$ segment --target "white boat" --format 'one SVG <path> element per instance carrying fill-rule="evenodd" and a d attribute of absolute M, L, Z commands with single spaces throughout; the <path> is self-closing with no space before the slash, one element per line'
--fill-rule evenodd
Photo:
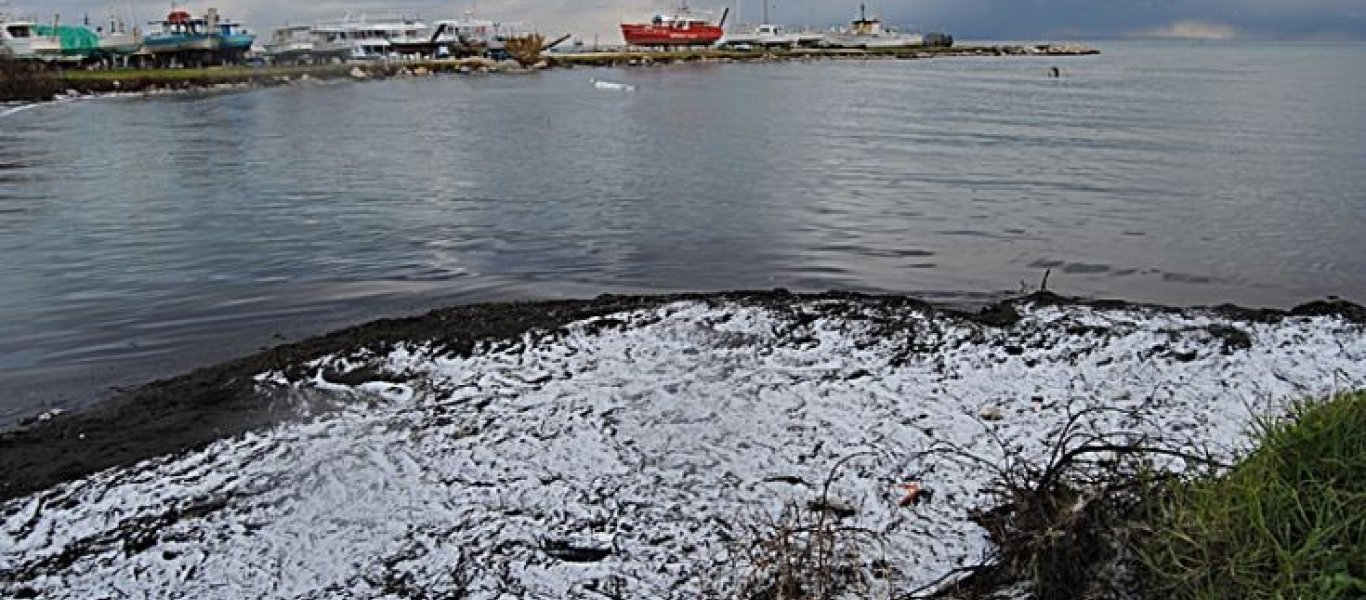
<path fill-rule="evenodd" d="M 59 60 L 62 56 L 62 48 L 60 38 L 54 35 L 46 36 L 37 34 L 37 20 L 33 18 L 21 18 L 11 14 L 8 10 L 8 3 L 2 3 L 0 7 L 0 53 L 16 59 L 50 61 Z"/>
<path fill-rule="evenodd" d="M 265 44 L 265 50 L 273 59 L 282 60 L 306 60 L 310 57 L 314 47 L 313 27 L 309 25 L 287 26 L 272 31 L 271 40 Z"/>
<path fill-rule="evenodd" d="M 433 31 L 427 24 L 417 19 L 405 17 L 371 17 L 364 15 L 354 19 L 348 15 L 341 21 L 317 24 L 312 30 L 323 43 L 345 45 L 348 50 L 348 58 L 356 60 L 371 60 L 403 56 L 406 49 L 419 47 L 430 42 Z"/>
<path fill-rule="evenodd" d="M 831 48 L 874 49 L 886 49 L 925 46 L 925 36 L 919 33 L 905 32 L 884 28 L 880 18 L 867 18 L 866 5 L 860 4 L 860 18 L 852 21 L 850 28 L 826 34 L 820 45 Z"/>
<path fill-rule="evenodd" d="M 141 33 L 136 27 L 130 28 L 120 19 L 111 14 L 106 24 L 96 27 L 95 32 L 99 38 L 98 49 L 106 55 L 125 55 L 134 53 L 141 46 Z"/>
<path fill-rule="evenodd" d="M 321 31 L 316 25 L 297 25 L 283 27 L 275 30 L 265 48 L 272 61 L 281 64 L 294 63 L 298 64 L 313 63 L 323 63 L 350 58 L 352 47 L 338 31 L 331 30 L 324 26 Z"/>
<path fill-rule="evenodd" d="M 803 38 L 796 34 L 786 32 L 781 26 L 772 24 L 761 24 L 747 31 L 739 33 L 728 33 L 718 44 L 723 47 L 736 48 L 782 48 L 791 49 L 802 44 Z"/>

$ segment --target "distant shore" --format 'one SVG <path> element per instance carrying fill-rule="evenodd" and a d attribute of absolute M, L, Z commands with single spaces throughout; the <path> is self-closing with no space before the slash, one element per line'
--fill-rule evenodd
<path fill-rule="evenodd" d="M 384 61 L 323 65 L 250 67 L 234 66 L 186 69 L 137 69 L 34 71 L 26 73 L 9 73 L 0 87 L 0 102 L 37 102 L 76 96 L 121 93 L 153 93 L 277 86 L 309 81 L 334 80 L 363 80 L 448 74 L 523 73 L 546 69 L 588 67 L 647 67 L 683 63 L 773 62 L 839 60 L 910 60 L 951 57 L 1016 56 L 1080 56 L 1098 54 L 1098 49 L 1078 44 L 1041 44 L 1037 45 L 986 45 L 943 48 L 907 48 L 862 50 L 808 49 L 747 52 L 711 49 L 674 51 L 625 51 L 547 54 L 534 64 L 476 58 L 406 61 Z"/>

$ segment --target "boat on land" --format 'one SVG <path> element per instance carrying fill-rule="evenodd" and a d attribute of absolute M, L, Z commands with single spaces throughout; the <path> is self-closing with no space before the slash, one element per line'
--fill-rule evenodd
<path fill-rule="evenodd" d="M 656 14 L 648 23 L 622 23 L 620 27 L 626 43 L 631 46 L 660 47 L 678 47 L 711 46 L 723 38 L 725 21 L 729 14 L 729 8 L 725 9 L 720 20 L 714 22 L 706 12 L 694 12 L 684 2 L 671 14 Z"/>
<path fill-rule="evenodd" d="M 345 58 L 353 60 L 375 60 L 408 54 L 420 54 L 421 47 L 430 41 L 432 30 L 428 24 L 414 17 L 389 15 L 374 17 L 364 14 L 354 18 L 348 14 L 342 20 L 315 25 L 313 30 L 317 38 L 328 44 L 339 44 L 347 48 Z"/>
<path fill-rule="evenodd" d="M 445 51 L 452 55 L 464 55 L 501 56 L 506 54 L 506 41 L 535 34 L 534 29 L 525 23 L 515 22 L 502 22 L 485 19 L 475 19 L 471 13 L 467 13 L 458 19 L 436 20 L 435 24 L 442 29 L 439 39 L 445 43 Z"/>
<path fill-rule="evenodd" d="M 0 7 L 0 53 L 12 58 L 26 60 L 54 61 L 62 58 L 62 47 L 60 39 L 54 35 L 40 35 L 39 24 L 35 18 L 22 18 L 8 12 L 8 3 L 2 3 Z"/>
<path fill-rule="evenodd" d="M 313 25 L 288 25 L 273 31 L 270 42 L 265 44 L 265 50 L 271 61 L 277 64 L 323 64 L 344 61 L 351 56 L 352 46 L 337 35 L 332 34 Z"/>
<path fill-rule="evenodd" d="M 142 34 L 136 27 L 130 28 L 120 19 L 111 13 L 107 21 L 107 25 L 96 26 L 95 33 L 98 38 L 98 51 L 105 56 L 112 56 L 129 55 L 137 51 L 142 42 Z"/>
<path fill-rule="evenodd" d="M 270 41 L 265 44 L 266 53 L 274 62 L 303 63 L 313 62 L 314 58 L 315 39 L 312 30 L 312 26 L 306 25 L 288 25 L 277 29 L 272 32 Z"/>
<path fill-rule="evenodd" d="M 763 7 L 763 19 L 762 24 L 735 32 L 727 33 L 719 45 L 723 47 L 744 50 L 759 48 L 764 49 L 778 48 L 783 49 L 790 49 L 798 47 L 815 47 L 824 39 L 824 34 L 805 32 L 790 32 L 780 25 L 773 24 L 769 18 L 769 6 L 766 0 Z"/>
<path fill-rule="evenodd" d="M 178 8 L 173 8 L 166 18 L 160 21 L 152 21 L 150 24 L 159 26 L 159 30 L 145 36 L 143 40 L 144 49 L 153 54 L 168 54 L 189 51 L 212 51 L 218 48 L 219 38 L 212 32 L 207 19 L 194 17 L 188 11 Z"/>
<path fill-rule="evenodd" d="M 773 24 L 761 24 L 748 31 L 737 33 L 728 33 L 718 45 L 725 47 L 738 49 L 759 48 L 777 48 L 790 49 L 798 47 L 813 47 L 819 44 L 824 38 L 824 34 L 801 32 L 788 32 L 782 26 Z"/>
<path fill-rule="evenodd" d="M 862 49 L 888 49 L 933 46 L 947 47 L 952 45 L 952 37 L 942 33 L 923 34 L 915 32 L 908 32 L 885 27 L 880 19 L 876 17 L 868 18 L 865 4 L 860 4 L 860 17 L 852 22 L 848 29 L 827 34 L 820 45 L 829 48 Z"/>
<path fill-rule="evenodd" d="M 217 36 L 219 49 L 233 59 L 239 59 L 250 50 L 256 38 L 256 34 L 248 29 L 241 23 L 220 17 L 216 8 L 210 8 L 206 17 L 212 35 Z"/>

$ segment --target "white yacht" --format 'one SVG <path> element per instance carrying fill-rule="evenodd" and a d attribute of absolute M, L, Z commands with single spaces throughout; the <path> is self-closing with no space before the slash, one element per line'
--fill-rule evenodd
<path fill-rule="evenodd" d="M 62 49 L 60 38 L 55 35 L 46 36 L 37 34 L 38 21 L 33 18 L 19 18 L 8 11 L 8 3 L 0 3 L 0 53 L 17 59 L 50 61 L 61 59 Z"/>

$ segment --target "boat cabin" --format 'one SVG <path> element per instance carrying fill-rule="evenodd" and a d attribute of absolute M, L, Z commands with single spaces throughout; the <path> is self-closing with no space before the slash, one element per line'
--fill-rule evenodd
<path fill-rule="evenodd" d="M 194 18 L 189 12 L 182 9 L 176 9 L 169 13 L 165 20 L 159 22 L 163 34 L 192 36 L 203 35 L 207 33 L 208 25 L 207 20 L 200 18 Z"/>
<path fill-rule="evenodd" d="M 881 21 L 878 18 L 868 19 L 866 15 L 866 4 L 860 4 L 860 18 L 851 22 L 851 34 L 858 36 L 878 36 L 882 34 L 883 30 Z"/>
<path fill-rule="evenodd" d="M 656 14 L 652 20 L 652 25 L 657 28 L 667 28 L 679 30 L 684 30 L 691 29 L 695 27 L 703 27 L 711 24 L 706 18 L 687 16 L 668 16 L 660 14 Z"/>
<path fill-rule="evenodd" d="M 33 37 L 33 25 L 26 23 L 13 23 L 5 26 L 4 31 L 7 37 L 14 39 L 25 39 Z"/>

